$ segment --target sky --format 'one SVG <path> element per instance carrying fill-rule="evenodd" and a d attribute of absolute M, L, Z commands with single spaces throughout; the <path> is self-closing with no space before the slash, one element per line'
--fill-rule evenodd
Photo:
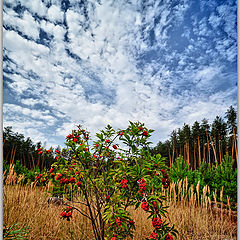
<path fill-rule="evenodd" d="M 3 5 L 3 127 L 12 126 L 14 131 L 32 139 L 35 143 L 40 141 L 47 146 L 64 146 L 65 136 L 80 124 L 94 135 L 109 124 L 116 129 L 125 129 L 130 121 L 140 121 L 147 127 L 155 130 L 151 138 L 153 145 L 168 139 L 172 131 L 180 127 L 185 123 L 192 125 L 196 120 L 200 121 L 205 117 L 211 123 L 217 115 L 223 116 L 230 105 L 237 107 L 237 1 L 223 0 L 170 0 L 158 1 L 148 0 L 144 1 L 132 0 L 77 0 L 4 0 Z"/>

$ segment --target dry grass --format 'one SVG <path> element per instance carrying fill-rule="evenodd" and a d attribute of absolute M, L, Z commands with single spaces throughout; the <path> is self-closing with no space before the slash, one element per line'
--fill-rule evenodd
<path fill-rule="evenodd" d="M 3 187 L 3 224 L 8 227 L 15 223 L 20 223 L 19 227 L 29 226 L 31 230 L 29 235 L 29 239 L 62 240 L 77 240 L 94 239 L 91 230 L 90 222 L 79 214 L 75 212 L 70 222 L 65 221 L 60 218 L 61 206 L 48 205 L 47 200 L 49 196 L 44 188 L 37 187 L 33 184 L 30 186 L 22 186 L 16 183 L 20 181 L 14 174 L 10 172 L 10 176 L 4 176 L 5 184 Z M 177 183 L 178 194 L 176 191 L 176 187 L 173 183 L 170 188 L 166 191 L 169 207 L 168 221 L 175 226 L 179 233 L 179 240 L 228 240 L 237 239 L 237 223 L 232 218 L 233 213 L 224 211 L 222 204 L 220 210 L 214 213 L 210 207 L 210 200 L 207 196 L 209 192 L 208 186 L 206 186 L 200 199 L 199 194 L 199 185 L 194 193 L 193 186 L 188 186 L 187 179 Z M 136 227 L 135 240 L 144 240 L 153 230 L 150 220 L 147 219 L 148 214 L 140 208 L 137 211 L 131 210 L 132 216 L 136 223 Z M 177 196 L 181 201 L 176 201 Z"/>
<path fill-rule="evenodd" d="M 47 201 L 48 197 L 44 189 L 37 187 L 31 188 L 30 186 L 10 185 L 4 185 L 3 190 L 3 221 L 4 225 L 8 227 L 15 223 L 20 223 L 19 227 L 28 226 L 31 228 L 29 239 L 40 239 L 51 240 L 64 239 L 68 240 L 73 239 L 91 239 L 91 226 L 88 221 L 78 214 L 74 214 L 72 219 L 70 222 L 60 219 L 61 206 L 48 205 Z"/>

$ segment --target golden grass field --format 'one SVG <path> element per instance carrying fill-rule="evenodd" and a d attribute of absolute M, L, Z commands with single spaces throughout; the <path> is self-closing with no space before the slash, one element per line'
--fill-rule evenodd
<path fill-rule="evenodd" d="M 8 227 L 15 223 L 20 223 L 17 227 L 29 226 L 31 229 L 28 239 L 42 240 L 81 240 L 94 239 L 91 230 L 91 226 L 89 221 L 75 211 L 70 222 L 60 219 L 60 213 L 63 206 L 48 205 L 47 200 L 49 196 L 44 188 L 26 185 L 14 184 L 9 182 L 3 186 L 3 220 L 4 226 Z M 228 240 L 237 239 L 237 221 L 233 219 L 233 214 L 228 211 L 221 209 L 214 212 L 209 208 L 207 196 L 202 201 L 198 201 L 198 195 L 192 194 L 192 199 L 187 201 L 182 190 L 182 200 L 178 202 L 173 198 L 168 197 L 169 213 L 168 220 L 174 224 L 179 233 L 178 239 L 185 240 L 196 240 L 200 239 L 213 240 L 221 239 Z M 151 221 L 147 219 L 148 214 L 140 208 L 136 211 L 131 210 L 131 212 L 136 224 L 135 240 L 142 240 L 149 236 L 153 229 L 151 225 Z M 183 189 L 186 188 L 186 182 L 178 185 L 178 187 Z M 171 186 L 167 194 L 169 197 L 169 192 L 175 189 Z M 190 186 L 189 191 L 192 191 Z"/>

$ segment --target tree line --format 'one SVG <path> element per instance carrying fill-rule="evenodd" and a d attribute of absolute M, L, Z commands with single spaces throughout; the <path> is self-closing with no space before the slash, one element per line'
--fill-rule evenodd
<path fill-rule="evenodd" d="M 53 151 L 47 155 L 42 156 L 38 154 L 38 149 L 43 147 L 41 142 L 34 144 L 30 138 L 25 139 L 24 135 L 23 134 L 15 133 L 13 132 L 12 127 L 8 127 L 10 126 L 4 128 L 3 133 L 3 157 L 4 161 L 8 164 L 15 164 L 17 160 L 19 160 L 21 164 L 29 169 L 40 168 L 38 169 L 43 170 L 45 168 L 50 168 L 51 165 L 54 161 L 54 153 Z"/>
<path fill-rule="evenodd" d="M 237 113 L 231 105 L 227 110 L 224 117 L 217 116 L 211 124 L 209 124 L 208 120 L 204 118 L 201 122 L 195 121 L 191 127 L 189 124 L 184 123 L 183 127 L 173 131 L 170 136 L 170 139 L 163 142 L 159 141 L 157 145 L 149 150 L 155 155 L 159 153 L 164 157 L 166 157 L 167 163 L 170 166 L 180 154 L 192 169 L 197 169 L 203 160 L 210 164 L 221 164 L 221 160 L 227 152 L 231 157 L 237 161 Z M 15 163 L 18 159 L 22 165 L 30 169 L 37 167 L 41 170 L 45 168 L 49 168 L 54 161 L 55 153 L 53 151 L 47 155 L 42 156 L 38 154 L 38 149 L 43 147 L 41 142 L 34 144 L 30 138 L 25 139 L 24 134 L 15 133 L 12 131 L 12 127 L 5 127 L 3 131 L 3 158 L 8 164 Z M 236 167 L 236 162 L 234 166 Z"/>
<path fill-rule="evenodd" d="M 222 159 L 227 152 L 232 158 L 236 160 L 234 166 L 236 168 L 237 158 L 237 112 L 231 105 L 223 117 L 218 116 L 217 115 L 211 125 L 205 117 L 201 122 L 197 121 L 191 126 L 185 123 L 182 127 L 175 130 L 171 132 L 170 138 L 164 142 L 159 141 L 157 145 L 151 149 L 152 154 L 160 153 L 164 157 L 166 157 L 169 167 L 180 154 L 184 159 L 190 166 L 193 169 L 197 169 L 200 165 L 202 161 L 206 161 L 209 165 L 219 163 L 217 164 L 221 164 Z"/>

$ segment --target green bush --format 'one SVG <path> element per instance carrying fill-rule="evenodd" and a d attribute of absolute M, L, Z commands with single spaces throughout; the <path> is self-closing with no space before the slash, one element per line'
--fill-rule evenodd
<path fill-rule="evenodd" d="M 14 171 L 18 176 L 24 174 L 25 177 L 23 182 L 24 184 L 33 182 L 35 179 L 35 177 L 39 175 L 40 171 L 40 169 L 39 168 L 29 169 L 22 165 L 18 159 L 14 165 Z M 4 159 L 3 164 L 3 172 L 5 172 L 6 176 L 9 172 L 10 166 Z"/>

